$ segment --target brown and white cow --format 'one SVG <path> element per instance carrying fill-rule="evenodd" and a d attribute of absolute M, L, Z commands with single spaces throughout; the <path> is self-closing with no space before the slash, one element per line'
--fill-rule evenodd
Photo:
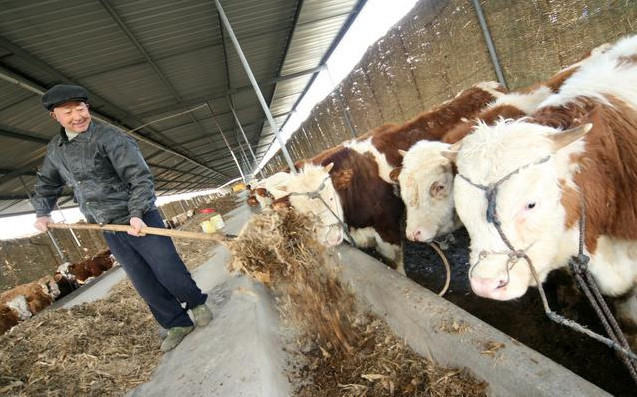
<path fill-rule="evenodd" d="M 396 265 L 397 269 L 404 274 L 400 245 L 401 237 L 399 220 L 403 210 L 402 200 L 393 194 L 393 186 L 380 178 L 378 165 L 371 153 L 363 154 L 342 145 L 337 150 L 329 149 L 329 155 L 321 154 L 312 162 L 307 162 L 296 175 L 290 177 L 285 188 L 292 194 L 277 201 L 287 200 L 294 209 L 302 213 L 315 215 L 319 221 L 317 236 L 320 242 L 328 246 L 340 245 L 344 238 L 344 231 L 338 220 L 345 221 L 356 244 L 361 247 L 375 247 L 381 255 Z M 302 193 L 317 192 L 323 200 L 312 198 Z"/>
<path fill-rule="evenodd" d="M 521 296 L 536 283 L 529 266 L 522 260 L 515 263 L 509 258 L 510 251 L 491 222 L 487 221 L 487 208 L 492 219 L 500 222 L 502 231 L 515 250 L 523 250 L 531 259 L 541 283 L 554 268 L 566 266 L 568 258 L 578 252 L 580 200 L 586 204 L 586 223 L 585 248 L 591 259 L 589 268 L 603 293 L 615 296 L 626 293 L 634 287 L 637 274 L 637 36 L 621 40 L 605 52 L 583 66 L 564 83 L 559 93 L 548 98 L 530 118 L 516 121 L 500 121 L 493 126 L 481 125 L 462 141 L 459 151 L 450 154 L 456 158 L 458 174 L 455 179 L 454 196 L 457 211 L 471 238 L 470 277 L 472 289 L 480 296 L 500 300 L 509 300 Z M 497 192 L 489 207 L 483 190 L 476 185 L 491 186 L 498 183 Z"/>
<path fill-rule="evenodd" d="M 547 80 L 515 92 L 498 97 L 473 119 L 462 121 L 449 130 L 439 139 L 443 142 L 420 141 L 409 150 L 399 152 L 404 156 L 402 168 L 397 168 L 390 174 L 393 180 L 399 184 L 401 195 L 406 207 L 407 217 L 405 234 L 409 240 L 425 242 L 454 231 L 462 225 L 455 211 L 453 200 L 453 181 L 455 173 L 455 167 L 451 160 L 443 156 L 443 152 L 447 151 L 451 144 L 455 144 L 469 134 L 479 123 L 492 125 L 501 119 L 517 119 L 531 114 L 538 109 L 541 103 L 551 95 L 558 92 L 564 83 L 585 64 L 606 51 L 610 45 L 606 44 L 598 47 L 580 61 L 560 71 Z"/>
<path fill-rule="evenodd" d="M 390 174 L 393 169 L 402 165 L 402 156 L 399 151 L 406 151 L 416 143 L 423 140 L 437 141 L 441 139 L 446 132 L 463 119 L 475 116 L 491 102 L 504 95 L 504 88 L 496 82 L 481 82 L 461 92 L 454 98 L 433 109 L 422 112 L 412 119 L 401 125 L 389 124 L 383 125 L 356 139 L 344 143 L 344 145 L 362 154 L 371 153 L 374 157 L 379 167 L 379 172 L 382 179 L 389 183 L 393 183 Z"/>

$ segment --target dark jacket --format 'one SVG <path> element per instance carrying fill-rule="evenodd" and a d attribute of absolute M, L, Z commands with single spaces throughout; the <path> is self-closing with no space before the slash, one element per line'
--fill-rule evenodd
<path fill-rule="evenodd" d="M 46 216 L 50 214 L 65 184 L 72 187 L 81 211 L 90 223 L 103 223 L 128 224 L 131 216 L 141 217 L 144 213 L 155 208 L 154 204 L 155 200 L 153 177 L 135 141 L 116 127 L 92 121 L 88 130 L 69 141 L 63 127 L 59 134 L 49 142 L 43 165 L 38 174 L 32 204 L 38 216 Z"/>

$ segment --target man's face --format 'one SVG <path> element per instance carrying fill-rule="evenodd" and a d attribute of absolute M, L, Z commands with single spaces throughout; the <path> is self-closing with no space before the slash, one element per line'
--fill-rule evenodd
<path fill-rule="evenodd" d="M 76 133 L 81 133 L 87 130 L 91 121 L 91 117 L 86 103 L 78 101 L 70 101 L 57 106 L 51 112 L 51 117 L 55 119 L 59 124 L 67 130 Z"/>

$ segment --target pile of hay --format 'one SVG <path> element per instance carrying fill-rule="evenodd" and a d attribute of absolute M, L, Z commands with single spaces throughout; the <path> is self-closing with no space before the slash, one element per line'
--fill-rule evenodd
<path fill-rule="evenodd" d="M 317 337 L 317 342 L 326 349 L 343 349 L 349 352 L 356 340 L 356 335 L 351 328 L 350 318 L 354 315 L 354 299 L 343 287 L 334 274 L 334 268 L 329 264 L 324 247 L 315 240 L 314 224 L 310 218 L 291 210 L 283 210 L 252 217 L 237 239 L 228 244 L 234 258 L 229 265 L 230 270 L 244 273 L 272 289 L 282 302 L 283 315 L 304 333 Z"/>
<path fill-rule="evenodd" d="M 44 311 L 34 318 L 20 323 L 10 332 L 0 336 L 0 395 L 25 396 L 121 395 L 149 379 L 160 359 L 159 342 L 157 327 L 147 307 L 132 288 L 129 281 L 119 283 L 107 299 L 74 307 L 69 310 L 60 309 Z"/>
<path fill-rule="evenodd" d="M 445 369 L 418 355 L 396 338 L 382 321 L 370 315 L 357 312 L 354 297 L 345 289 L 336 276 L 337 269 L 323 246 L 314 239 L 314 224 L 312 219 L 288 210 L 255 215 L 229 247 L 235 258 L 229 266 L 230 270 L 244 273 L 269 287 L 277 298 L 282 316 L 291 322 L 301 334 L 300 351 L 294 352 L 296 363 L 291 370 L 291 378 L 296 384 L 295 395 L 302 397 L 330 396 L 390 396 L 394 395 L 427 396 L 485 396 L 486 384 L 477 381 L 464 371 Z"/>

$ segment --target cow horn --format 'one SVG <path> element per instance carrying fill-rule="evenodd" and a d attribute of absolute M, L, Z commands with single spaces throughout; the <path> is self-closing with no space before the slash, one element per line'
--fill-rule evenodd
<path fill-rule="evenodd" d="M 582 138 L 585 134 L 589 132 L 593 126 L 592 122 L 580 126 L 556 133 L 550 135 L 549 137 L 553 142 L 555 152 Z"/>

